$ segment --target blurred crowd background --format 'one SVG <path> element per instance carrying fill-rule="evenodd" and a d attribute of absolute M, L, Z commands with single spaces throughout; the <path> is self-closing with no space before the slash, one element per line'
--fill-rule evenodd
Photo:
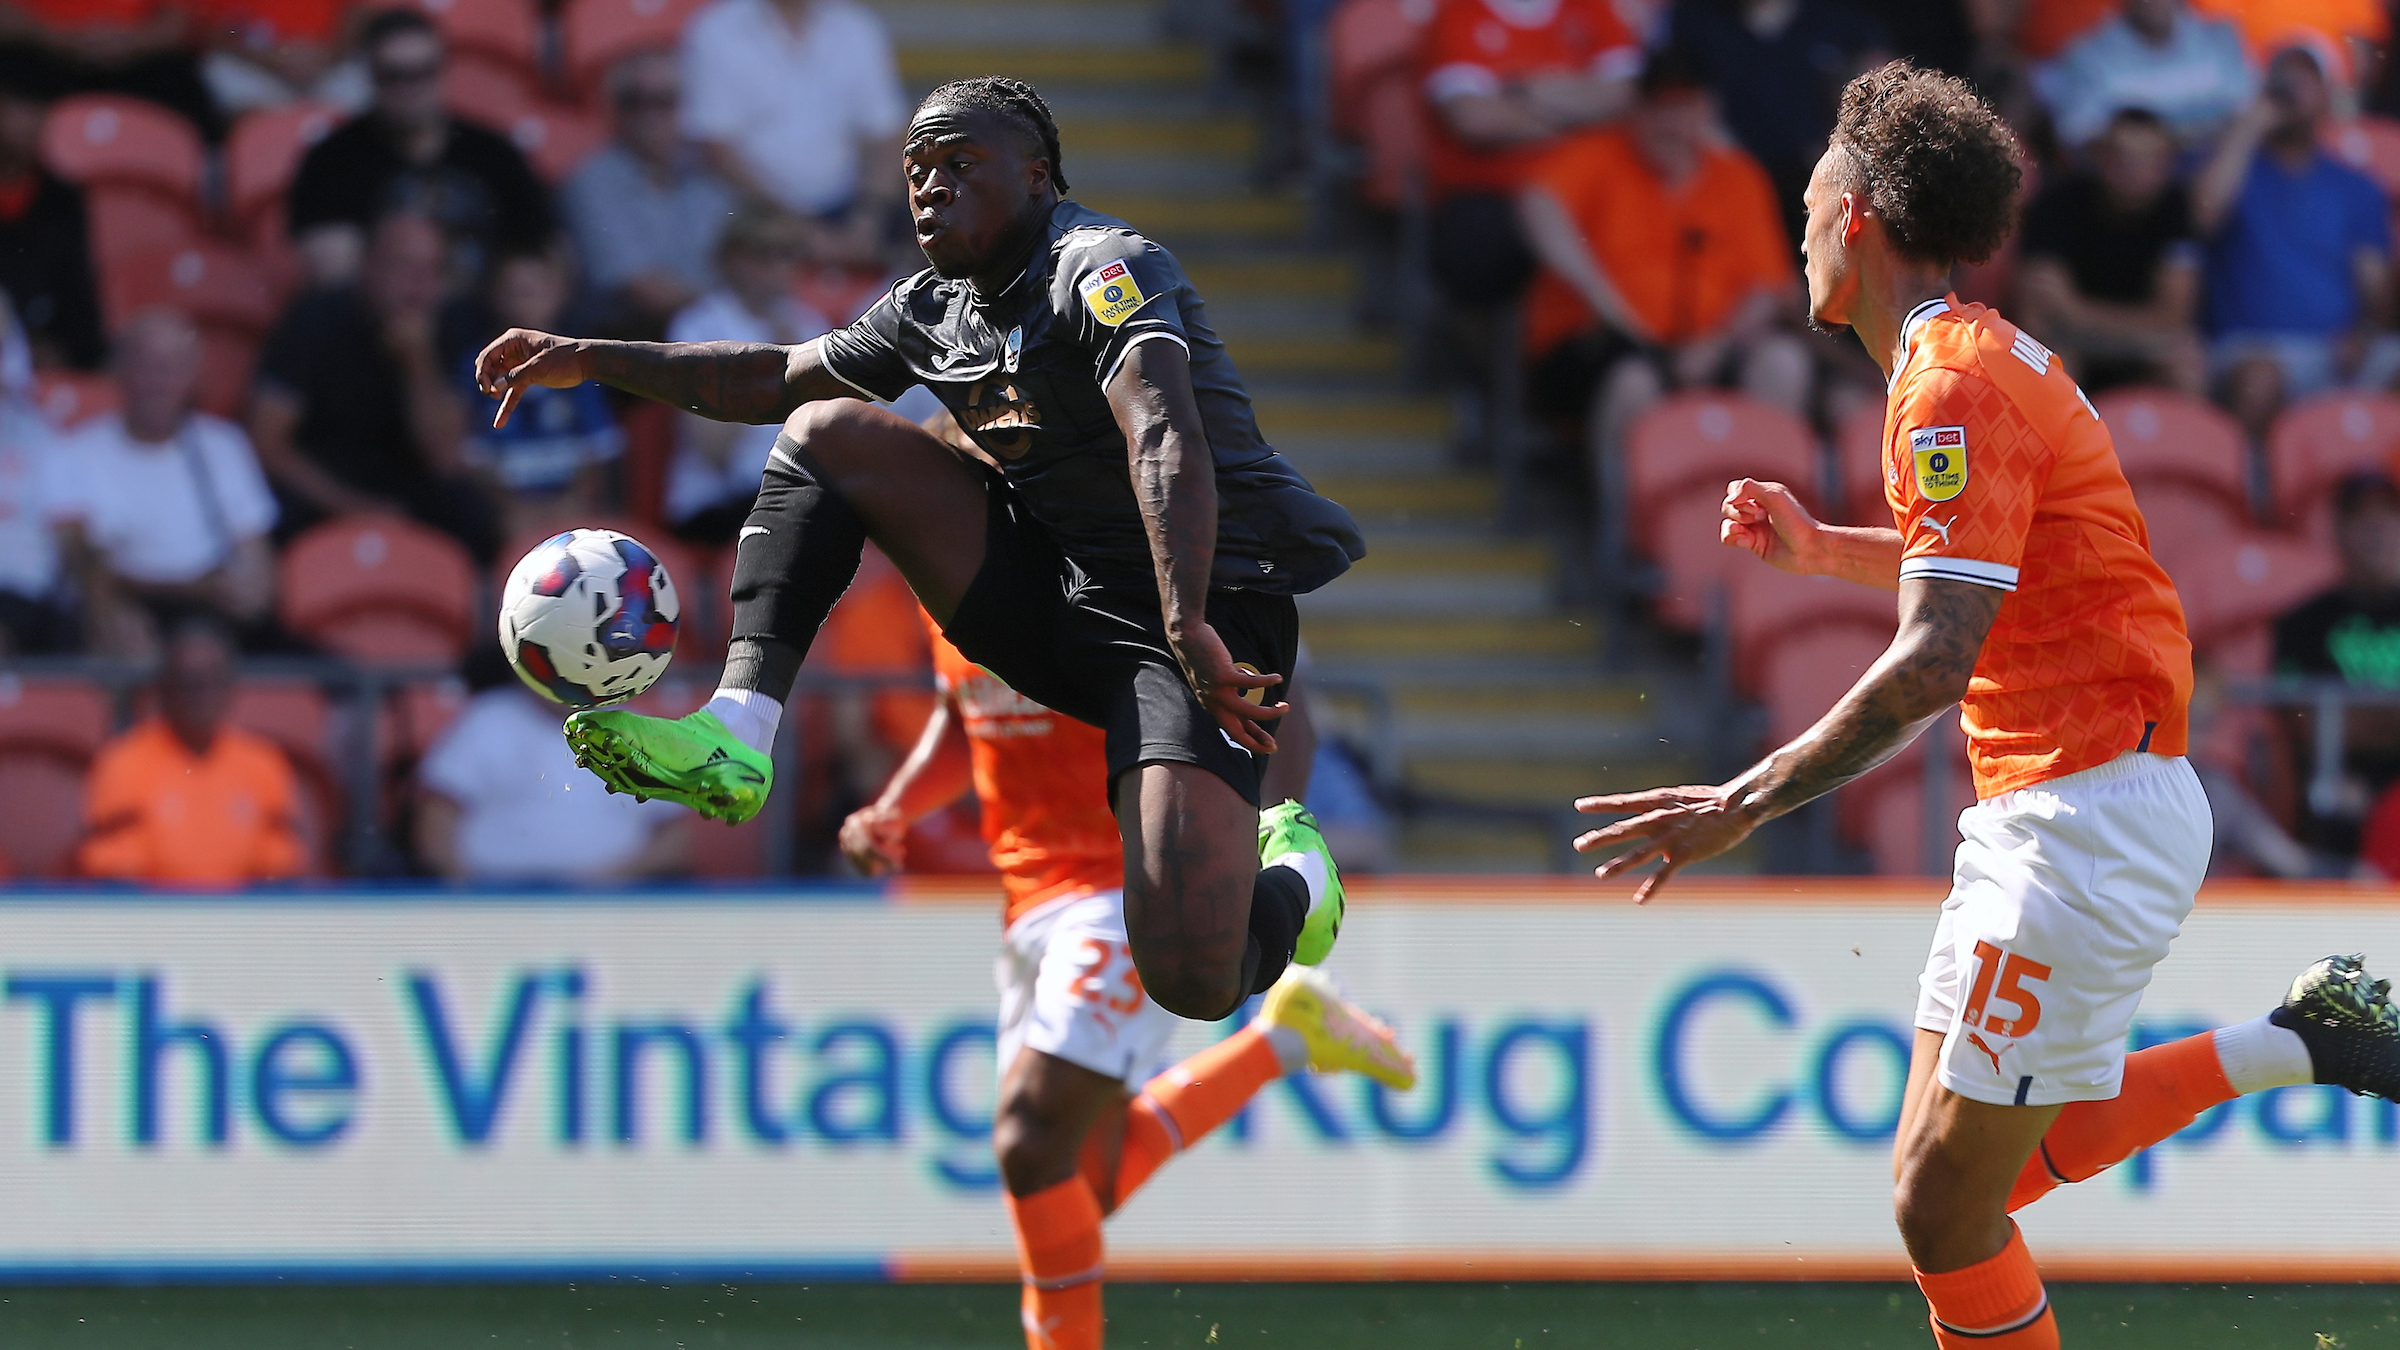
<path fill-rule="evenodd" d="M 1308 604 L 1315 805 L 1351 867 L 1489 871 L 1563 868 L 1561 806 L 1578 791 L 1721 773 L 1813 719 L 1889 639 L 1889 596 L 1781 576 L 1715 544 L 1715 505 L 1729 476 L 1780 478 L 1828 520 L 1880 522 L 1881 376 L 1853 343 L 1804 326 L 1800 197 L 1848 77 L 1896 56 L 1970 77 L 2021 134 L 2028 192 L 2010 246 L 1955 279 L 1961 299 L 1996 304 L 2063 357 L 2114 434 L 2202 652 L 2197 744 L 2219 820 L 2219 871 L 2266 876 L 2400 875 L 2400 320 L 2391 223 L 2400 180 L 2400 84 L 2382 0 L 891 0 L 0 0 L 0 860 L 9 876 L 205 884 L 335 875 L 545 883 L 802 875 L 837 869 L 834 829 L 907 752 L 931 700 L 924 632 L 898 574 L 874 557 L 811 655 L 775 804 L 739 830 L 606 795 L 570 762 L 551 707 L 511 680 L 489 633 L 498 580 L 530 544 L 566 526 L 620 527 L 654 546 L 686 597 L 678 664 L 645 706 L 671 715 L 705 700 L 722 647 L 729 552 L 775 432 L 706 422 L 596 387 L 536 393 L 500 432 L 468 375 L 473 352 L 508 325 L 637 339 L 801 341 L 844 323 L 916 266 L 896 156 L 908 110 L 940 78 L 992 72 L 1030 77 L 1057 106 L 1082 199 L 1178 249 L 1250 382 L 1268 435 L 1369 527 L 1370 562 Z M 1761 839 L 1736 865 L 1784 871 L 1938 872 L 1967 782 L 1947 732 Z M 909 849 L 918 871 L 983 867 L 970 802 L 921 826 Z"/>

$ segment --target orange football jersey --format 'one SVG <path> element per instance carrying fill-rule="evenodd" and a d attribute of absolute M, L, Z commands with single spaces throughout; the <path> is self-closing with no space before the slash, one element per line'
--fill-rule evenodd
<path fill-rule="evenodd" d="M 1005 923 L 1045 901 L 1067 895 L 1114 889 L 1124 884 L 1121 842 L 1109 801 L 1104 732 L 1031 701 L 964 657 L 928 620 L 936 679 L 954 703 L 969 738 L 974 787 L 982 806 L 982 831 L 1006 891 Z"/>
<path fill-rule="evenodd" d="M 2149 553 L 2147 531 L 2105 427 L 2054 354 L 1995 312 L 1951 297 L 1921 304 L 1903 324 L 1905 357 L 1893 376 L 1884 434 L 1885 491 L 1903 541 L 1902 576 L 1959 580 L 2008 590 L 1961 705 L 1979 799 L 2094 767 L 2134 748 L 2172 756 L 2186 754 L 2192 667 L 2182 608 L 2171 582 Z"/>

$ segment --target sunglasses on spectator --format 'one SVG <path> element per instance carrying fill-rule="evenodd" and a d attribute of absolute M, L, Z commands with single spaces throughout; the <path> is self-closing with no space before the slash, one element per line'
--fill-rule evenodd
<path fill-rule="evenodd" d="M 376 64 L 371 66 L 372 79 L 379 84 L 402 84 L 429 81 L 438 77 L 442 70 L 441 62 L 437 60 L 413 65 L 394 65 Z"/>

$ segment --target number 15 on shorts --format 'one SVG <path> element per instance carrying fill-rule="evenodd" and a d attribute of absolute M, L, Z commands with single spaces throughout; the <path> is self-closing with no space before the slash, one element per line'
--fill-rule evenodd
<path fill-rule="evenodd" d="M 2052 967 L 2004 951 L 1988 941 L 1977 941 L 1974 946 L 1977 966 L 1970 993 L 1960 1017 L 1965 1027 L 1980 1028 L 1998 1036 L 2016 1038 L 2030 1034 L 2040 1022 L 2042 1009 L 2036 992 L 2025 986 L 2046 981 L 2052 975 Z M 1995 997 L 2014 1008 L 2014 1015 L 2005 1015 L 1988 1004 Z"/>

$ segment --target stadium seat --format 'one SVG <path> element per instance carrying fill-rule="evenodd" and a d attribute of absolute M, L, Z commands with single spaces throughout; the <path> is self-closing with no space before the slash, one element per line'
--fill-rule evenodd
<path fill-rule="evenodd" d="M 1347 0 L 1331 15 L 1326 32 L 1331 123 L 1334 133 L 1358 146 L 1364 158 L 1358 189 L 1365 200 L 1388 210 L 1398 210 L 1418 192 L 1429 135 L 1418 53 L 1422 32 L 1435 6 L 1424 0 Z"/>
<path fill-rule="evenodd" d="M 1841 419 L 1833 434 L 1833 452 L 1839 479 L 1840 503 L 1834 508 L 1842 512 L 1837 524 L 1890 526 L 1891 513 L 1885 494 L 1883 454 L 1886 407 L 1882 400 L 1862 400 Z"/>
<path fill-rule="evenodd" d="M 326 136 L 342 119 L 339 110 L 323 104 L 299 103 L 247 113 L 231 126 L 224 152 L 226 217 L 239 228 L 255 223 L 261 214 L 278 208 L 309 148 Z"/>
<path fill-rule="evenodd" d="M 1636 549 L 1651 552 L 1656 514 L 1678 496 L 1709 485 L 1720 498 L 1727 483 L 1743 476 L 1784 482 L 1813 509 L 1819 500 L 1820 458 L 1816 439 L 1803 422 L 1782 410 L 1733 393 L 1683 393 L 1666 398 L 1633 422 L 1625 438 L 1626 517 Z"/>
<path fill-rule="evenodd" d="M 2255 529 L 2230 528 L 2212 536 L 2196 531 L 2179 531 L 2173 539 L 2156 538 L 2155 555 L 2177 585 L 2186 613 L 2187 626 L 2196 647 L 2209 649 L 2270 624 L 2274 618 L 2334 584 L 2341 570 L 2329 542 Z"/>
<path fill-rule="evenodd" d="M 96 685 L 69 680 L 31 680 L 0 672 L 0 846 L 17 876 L 60 877 L 72 871 L 74 850 L 81 837 L 84 782 L 91 760 L 107 739 L 114 719 L 109 696 Z"/>
<path fill-rule="evenodd" d="M 86 189 L 88 231 L 95 268 L 105 287 L 107 275 L 125 259 L 149 252 L 177 251 L 206 239 L 206 227 L 189 204 L 180 203 L 137 187 L 102 182 Z"/>
<path fill-rule="evenodd" d="M 416 0 L 417 6 L 432 18 L 450 51 L 454 63 L 461 55 L 492 59 L 521 67 L 529 79 L 538 78 L 542 42 L 539 11 L 533 0 Z"/>
<path fill-rule="evenodd" d="M 1752 635 L 1740 660 L 1750 673 L 1751 689 L 1767 712 L 1766 741 L 1778 745 L 1805 731 L 1838 701 L 1890 645 L 1897 621 L 1889 611 L 1880 618 L 1862 611 L 1827 613 Z"/>
<path fill-rule="evenodd" d="M 1840 837 L 1867 852 L 1878 876 L 1948 876 L 1957 840 L 1956 817 L 1974 802 L 1972 775 L 1964 761 L 1963 739 L 1954 719 L 1943 718 L 1925 730 L 1916 743 L 1890 761 L 1841 789 L 1834 798 Z M 1946 842 L 1928 853 L 1925 829 L 1927 801 L 1924 773 L 1931 756 L 1939 754 L 1943 762 L 1939 810 Z"/>
<path fill-rule="evenodd" d="M 2357 471 L 2391 472 L 2394 453 L 2400 449 L 2400 397 L 2382 393 L 2335 392 L 2293 405 L 2275 420 L 2268 437 L 2269 476 L 2274 509 L 2284 524 L 2296 526 L 2309 521 L 2324 504 L 2327 494 L 2344 476 Z"/>
<path fill-rule="evenodd" d="M 475 567 L 463 548 L 448 536 L 398 516 L 362 515 L 338 518 L 307 531 L 285 549 L 279 565 L 279 612 L 286 630 L 329 651 L 364 662 L 455 664 L 478 627 Z"/>
<path fill-rule="evenodd" d="M 1897 627 L 1897 603 L 1893 593 L 1833 578 L 1796 576 L 1764 565 L 1729 572 L 1729 634 L 1736 666 L 1736 677 L 1745 689 L 1756 691 L 1763 687 L 1764 661 L 1785 637 L 1823 625 L 1864 628 L 1878 633 L 1886 646 Z"/>
<path fill-rule="evenodd" d="M 631 401 L 619 414 L 619 424 L 626 440 L 622 459 L 623 498 L 628 516 L 642 525 L 642 539 L 654 533 L 664 533 L 663 510 L 665 483 L 674 448 L 676 410 L 666 404 L 646 399 Z"/>
<path fill-rule="evenodd" d="M 205 325 L 201 332 L 201 368 L 196 401 L 202 411 L 230 419 L 238 419 L 248 406 L 260 343 L 258 339 L 238 330 Z"/>
<path fill-rule="evenodd" d="M 141 250 L 110 260 L 101 279 L 104 305 L 112 328 L 146 306 L 165 305 L 181 311 L 202 327 L 231 329 L 254 336 L 263 335 L 275 319 L 275 299 L 265 278 L 243 251 L 215 241 L 195 241 L 178 248 Z"/>
<path fill-rule="evenodd" d="M 105 375 L 53 369 L 37 373 L 33 395 L 35 405 L 47 420 L 58 427 L 71 428 L 91 418 L 117 409 L 121 404 L 121 393 L 113 379 Z"/>
<path fill-rule="evenodd" d="M 445 78 L 445 103 L 454 114 L 486 126 L 509 137 L 541 177 L 554 186 L 608 139 L 607 126 L 599 117 L 543 97 L 528 71 L 463 54 L 453 59 Z"/>
<path fill-rule="evenodd" d="M 148 100 L 113 95 L 85 94 L 63 99 L 53 106 L 43 127 L 42 154 L 45 162 L 59 177 L 89 187 L 105 184 L 136 187 L 170 201 L 181 203 L 195 216 L 200 213 L 205 151 L 189 121 Z"/>
<path fill-rule="evenodd" d="M 2248 451 L 2241 427 L 2215 406 L 2199 398 L 2171 390 L 2136 388 L 2112 391 L 2095 400 L 2095 409 L 2110 432 L 2122 468 L 2140 496 L 2167 483 L 2184 484 L 2218 496 L 2245 519 L 2249 513 Z"/>
<path fill-rule="evenodd" d="M 337 872 L 335 861 L 342 836 L 348 787 L 337 767 L 348 761 L 340 740 L 340 723 L 327 696 L 311 681 L 244 680 L 237 686 L 228 713 L 228 722 L 275 744 L 291 763 L 298 785 L 295 825 L 317 875 Z"/>
<path fill-rule="evenodd" d="M 574 0 L 561 15 L 561 43 L 568 86 L 589 105 L 598 107 L 606 72 L 619 60 L 644 50 L 676 49 L 686 22 L 707 0 Z"/>
<path fill-rule="evenodd" d="M 2143 515 L 2153 556 L 2167 562 L 2224 540 L 2256 531 L 2244 514 L 2217 493 L 2187 482 L 2170 481 L 2136 487 L 2136 496 Z"/>
<path fill-rule="evenodd" d="M 1662 573 L 1653 611 L 1661 622 L 1686 631 L 1699 631 L 1709 619 L 1712 592 L 1722 587 L 1727 596 L 1743 570 L 1766 566 L 1746 550 L 1729 547 L 1721 542 L 1722 493 L 1696 484 L 1689 493 L 1656 510 L 1652 526 L 1652 556 Z"/>

